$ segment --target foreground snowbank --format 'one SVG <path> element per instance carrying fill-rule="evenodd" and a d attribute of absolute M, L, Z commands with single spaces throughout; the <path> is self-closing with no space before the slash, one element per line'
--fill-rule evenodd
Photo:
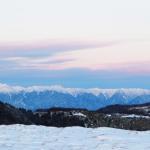
<path fill-rule="evenodd" d="M 15 125 L 11 125 L 9 126 L 4 125 L 0 126 L 0 150 L 113 150 L 111 149 L 120 150 L 149 150 L 150 148 L 150 131 L 144 132 L 140 132 L 123 130 L 108 128 L 100 128 L 94 129 L 77 127 L 59 128 L 39 126 L 35 126 Z"/>

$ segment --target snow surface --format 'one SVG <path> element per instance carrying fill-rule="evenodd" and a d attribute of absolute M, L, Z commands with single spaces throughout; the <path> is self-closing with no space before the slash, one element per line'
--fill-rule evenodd
<path fill-rule="evenodd" d="M 141 118 L 150 119 L 150 117 L 149 116 L 145 116 L 141 115 L 129 114 L 131 115 L 124 115 L 120 117 L 125 118 Z"/>
<path fill-rule="evenodd" d="M 76 111 L 74 114 L 73 112 L 73 116 L 78 116 L 85 117 L 87 116 L 82 113 L 78 112 L 78 114 Z"/>
<path fill-rule="evenodd" d="M 31 125 L 33 126 L 17 125 L 4 125 L 0 126 L 0 150 L 150 150 L 150 131 L 147 131 L 141 132 L 124 130 L 108 128 L 99 128 L 95 129 L 78 127 L 58 128 L 52 127 L 37 126 Z"/>
<path fill-rule="evenodd" d="M 139 115 L 133 114 L 126 114 L 114 113 L 113 115 L 114 115 L 119 116 L 123 118 L 141 118 L 150 119 L 150 116 Z M 106 114 L 107 117 L 111 117 L 113 114 Z"/>

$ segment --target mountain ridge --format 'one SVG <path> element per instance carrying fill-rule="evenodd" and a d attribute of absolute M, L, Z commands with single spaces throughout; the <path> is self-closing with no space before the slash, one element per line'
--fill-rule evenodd
<path fill-rule="evenodd" d="M 14 86 L 10 86 L 6 84 L 0 84 L 0 101 L 5 102 L 20 108 L 30 109 L 33 110 L 41 108 L 59 107 L 70 108 L 84 108 L 90 110 L 96 110 L 103 107 L 110 105 L 119 104 L 127 105 L 140 104 L 150 102 L 150 90 L 146 89 L 122 89 L 124 88 L 118 89 L 103 89 L 95 88 L 91 89 L 71 88 L 66 88 L 62 86 L 54 85 L 56 86 L 34 86 L 28 87 Z"/>

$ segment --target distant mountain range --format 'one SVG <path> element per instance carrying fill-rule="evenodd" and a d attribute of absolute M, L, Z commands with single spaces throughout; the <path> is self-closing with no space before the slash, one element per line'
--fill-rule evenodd
<path fill-rule="evenodd" d="M 91 89 L 69 88 L 65 88 L 61 86 L 37 86 L 27 87 L 13 86 L 9 86 L 5 84 L 0 84 L 0 101 L 8 103 L 17 107 L 34 110 L 42 108 L 62 107 L 63 108 L 84 108 L 90 110 L 96 110 L 100 108 L 102 108 L 109 105 L 120 104 L 125 105 L 141 104 L 150 102 L 150 90 L 142 89 L 103 89 L 95 88 Z"/>

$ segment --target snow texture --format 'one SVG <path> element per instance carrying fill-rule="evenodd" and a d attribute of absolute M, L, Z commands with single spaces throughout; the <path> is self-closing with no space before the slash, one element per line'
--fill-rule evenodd
<path fill-rule="evenodd" d="M 9 126 L 3 125 L 1 126 L 0 127 L 0 150 L 150 150 L 150 131 L 147 131 L 141 132 L 124 130 L 108 128 L 98 128 L 96 129 L 77 127 L 60 128 L 50 127 L 39 126 L 11 125 Z"/>

